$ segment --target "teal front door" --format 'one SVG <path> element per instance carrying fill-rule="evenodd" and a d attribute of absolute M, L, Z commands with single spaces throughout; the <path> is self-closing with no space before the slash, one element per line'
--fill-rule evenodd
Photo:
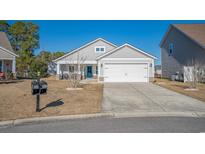
<path fill-rule="evenodd" d="M 87 78 L 92 78 L 93 76 L 92 70 L 92 66 L 87 66 Z"/>

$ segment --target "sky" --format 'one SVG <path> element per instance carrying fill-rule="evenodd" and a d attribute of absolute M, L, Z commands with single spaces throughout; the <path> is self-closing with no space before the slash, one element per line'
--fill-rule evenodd
<path fill-rule="evenodd" d="M 32 22 L 38 25 L 40 29 L 40 48 L 35 51 L 35 55 L 36 54 L 43 50 L 53 52 L 59 51 L 68 52 L 98 38 L 102 38 L 115 44 L 119 46 L 125 43 L 128 43 L 134 46 L 143 50 L 144 51 L 157 57 L 156 64 L 161 64 L 160 53 L 160 49 L 159 44 L 162 38 L 166 32 L 170 24 L 181 23 L 205 23 L 205 21 L 189 20 L 190 21 L 180 20 L 175 21 L 173 20 L 164 20 L 160 21 L 154 20 L 35 20 L 30 22 Z M 9 21 L 11 24 L 17 21 Z"/>

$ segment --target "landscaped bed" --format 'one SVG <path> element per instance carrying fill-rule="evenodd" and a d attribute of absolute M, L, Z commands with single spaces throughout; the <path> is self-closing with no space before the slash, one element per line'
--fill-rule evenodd
<path fill-rule="evenodd" d="M 175 81 L 171 81 L 167 79 L 156 78 L 154 83 L 160 86 L 174 91 L 191 97 L 198 99 L 205 102 L 205 84 L 198 83 L 197 88 L 199 90 L 194 91 L 190 90 L 186 90 L 189 88 L 189 84 L 187 83 Z"/>
<path fill-rule="evenodd" d="M 103 90 L 103 84 L 82 84 L 82 90 L 65 90 L 69 86 L 69 82 L 65 80 L 45 79 L 48 84 L 48 91 L 46 95 L 41 95 L 40 103 L 42 111 L 38 113 L 35 110 L 36 96 L 31 95 L 31 80 L 24 80 L 20 82 L 5 84 L 0 84 L 0 121 L 7 120 L 22 118 L 26 118 L 44 116 L 72 115 L 75 114 L 85 114 L 96 113 L 101 112 L 101 106 Z"/>

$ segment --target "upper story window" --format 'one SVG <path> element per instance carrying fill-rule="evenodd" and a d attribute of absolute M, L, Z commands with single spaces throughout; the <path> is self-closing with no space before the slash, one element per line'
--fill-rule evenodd
<path fill-rule="evenodd" d="M 105 51 L 105 46 L 96 46 L 95 48 L 95 52 L 98 53 L 104 53 Z"/>
<path fill-rule="evenodd" d="M 169 46 L 169 55 L 170 57 L 173 53 L 174 47 L 173 43 L 170 43 Z"/>

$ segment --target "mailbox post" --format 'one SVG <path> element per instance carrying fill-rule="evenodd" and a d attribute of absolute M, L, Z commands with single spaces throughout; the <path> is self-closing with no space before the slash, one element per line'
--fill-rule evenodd
<path fill-rule="evenodd" d="M 39 93 L 37 93 L 36 98 L 36 112 L 40 112 L 40 83 L 39 85 L 40 81 L 40 77 L 39 79 L 38 77 L 37 82 L 39 86 Z"/>
<path fill-rule="evenodd" d="M 38 76 L 37 80 L 33 80 L 31 84 L 32 90 L 32 95 L 36 95 L 36 112 L 40 112 L 41 111 L 40 108 L 40 95 L 42 94 L 46 94 L 47 92 L 47 83 L 44 81 L 39 79 L 41 78 L 39 77 Z"/>

